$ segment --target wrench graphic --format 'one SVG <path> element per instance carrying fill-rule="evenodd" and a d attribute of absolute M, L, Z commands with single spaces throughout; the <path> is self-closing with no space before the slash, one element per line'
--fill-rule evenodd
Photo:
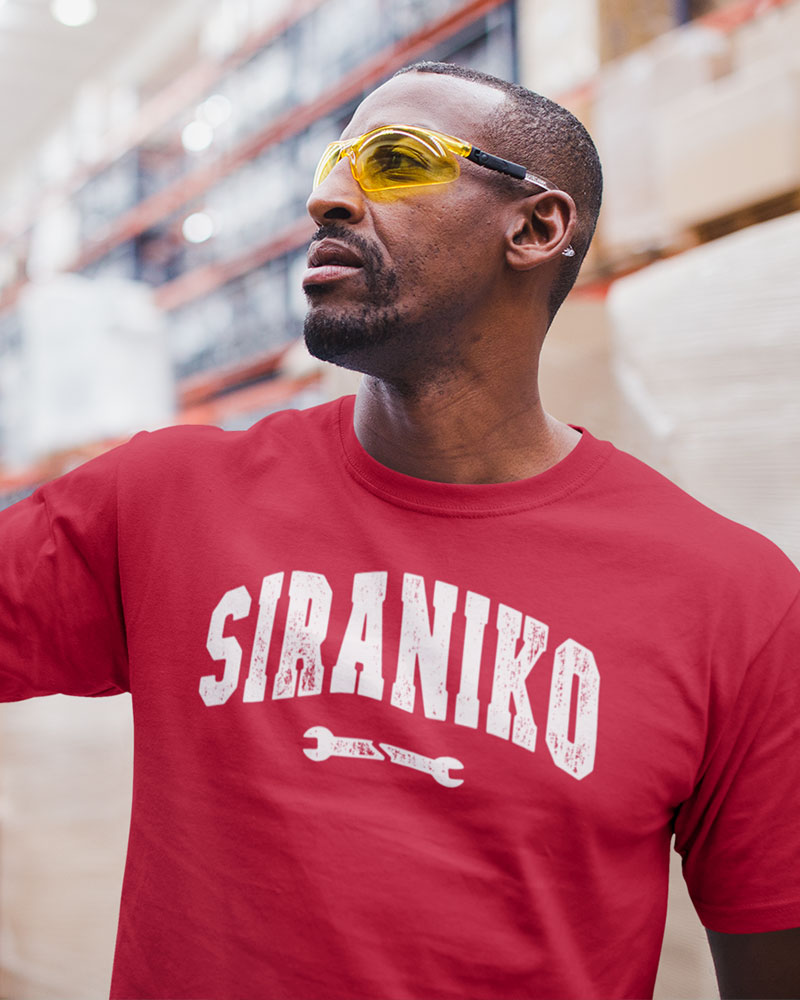
<path fill-rule="evenodd" d="M 330 730 L 323 726 L 314 726 L 304 733 L 304 738 L 312 738 L 317 740 L 317 745 L 313 747 L 306 747 L 302 750 L 308 758 L 314 761 L 324 761 L 332 756 L 375 759 L 385 759 L 382 753 L 375 748 L 371 740 L 354 738 L 336 737 Z"/>
<path fill-rule="evenodd" d="M 463 783 L 463 779 L 451 777 L 449 773 L 451 769 L 463 769 L 463 764 L 455 758 L 444 756 L 436 758 L 429 758 L 411 751 L 380 742 L 379 747 L 385 751 L 391 762 L 423 772 L 431 774 L 435 781 L 446 787 L 457 787 Z"/>

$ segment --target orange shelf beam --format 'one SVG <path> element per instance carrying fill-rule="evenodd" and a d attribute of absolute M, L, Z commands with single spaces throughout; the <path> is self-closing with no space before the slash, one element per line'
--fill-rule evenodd
<path fill-rule="evenodd" d="M 309 218 L 299 220 L 287 227 L 271 240 L 224 261 L 214 262 L 195 268 L 156 288 L 155 301 L 162 309 L 170 311 L 207 294 L 222 285 L 308 243 L 316 227 Z"/>
<path fill-rule="evenodd" d="M 206 403 L 215 397 L 257 380 L 271 378 L 278 372 L 284 357 L 293 344 L 293 342 L 278 349 L 246 362 L 183 379 L 178 386 L 178 402 L 180 410 Z"/>
<path fill-rule="evenodd" d="M 230 387 L 249 375 L 253 377 L 266 376 L 275 372 L 288 348 L 284 348 L 259 360 L 211 377 L 184 381 L 179 388 L 180 403 L 173 424 L 218 424 L 231 417 L 254 411 L 277 408 L 302 390 L 319 382 L 322 375 L 315 373 L 296 378 L 278 375 L 262 382 L 237 389 Z M 35 487 L 60 475 L 70 469 L 123 443 L 128 438 L 121 437 L 96 441 L 55 454 L 14 475 L 0 471 L 0 496 Z M 214 395 L 224 390 L 225 395 Z"/>
<path fill-rule="evenodd" d="M 301 378 L 281 377 L 255 385 L 245 387 L 227 395 L 181 409 L 175 423 L 188 424 L 219 424 L 229 417 L 233 417 L 243 413 L 278 407 L 289 400 L 300 391 L 320 381 L 321 375 L 315 373 Z"/>
<path fill-rule="evenodd" d="M 720 9 L 701 16 L 697 21 L 717 30 L 727 33 L 731 33 L 741 26 L 772 9 L 786 5 L 791 0 L 735 0 L 726 6 Z"/>
<path fill-rule="evenodd" d="M 361 94 L 400 67 L 419 58 L 429 50 L 507 0 L 470 0 L 459 9 L 430 23 L 415 33 L 388 47 L 339 80 L 337 85 L 320 98 L 290 110 L 213 162 L 203 165 L 135 206 L 90 240 L 70 266 L 69 270 L 79 270 L 105 255 L 117 246 L 149 228 L 206 192 L 212 186 L 258 155 L 268 147 L 299 133 L 319 119 Z"/>
<path fill-rule="evenodd" d="M 204 96 L 213 87 L 264 47 L 322 4 L 325 0 L 295 0 L 290 10 L 258 32 L 253 33 L 236 49 L 221 61 L 209 57 L 201 58 L 171 83 L 144 103 L 131 122 L 126 122 L 117 134 L 113 130 L 106 138 L 110 150 L 95 162 L 79 168 L 66 181 L 52 187 L 46 194 L 57 197 L 66 198 L 127 153 L 141 144 L 151 135 Z M 30 227 L 31 223 L 27 221 L 21 228 L 13 232 L 7 230 L 0 233 L 0 247 L 22 236 Z"/>

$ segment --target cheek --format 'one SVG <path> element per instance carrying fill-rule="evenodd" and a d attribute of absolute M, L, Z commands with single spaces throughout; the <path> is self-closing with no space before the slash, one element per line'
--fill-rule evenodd
<path fill-rule="evenodd" d="M 430 197 L 420 195 L 406 201 L 382 206 L 380 212 L 375 212 L 373 223 L 378 237 L 386 250 L 388 264 L 396 272 L 400 294 L 407 301 L 424 301 L 437 300 L 458 288 L 469 298 L 473 286 L 476 292 L 492 269 L 490 257 L 502 251 L 498 224 L 487 211 L 486 198 L 475 204 L 462 198 L 442 198 L 440 194 L 431 193 Z"/>

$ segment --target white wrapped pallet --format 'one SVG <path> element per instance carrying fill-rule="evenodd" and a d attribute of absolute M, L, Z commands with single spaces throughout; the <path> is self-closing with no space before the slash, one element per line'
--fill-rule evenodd
<path fill-rule="evenodd" d="M 56 696 L 0 705 L 0 825 L 0 870 L 0 996 L 49 1000 L 71 996 L 94 1000 L 108 996 L 131 803 L 132 755 L 132 721 L 130 696 L 97 699 Z"/>
<path fill-rule="evenodd" d="M 616 282 L 609 296 L 616 369 L 620 385 L 642 420 L 661 441 L 664 471 L 692 494 L 715 509 L 762 532 L 779 544 L 795 561 L 800 562 L 800 521 L 796 518 L 800 488 L 800 393 L 796 390 L 800 371 L 800 284 L 800 212 L 744 230 L 655 265 Z"/>
<path fill-rule="evenodd" d="M 26 274 L 34 280 L 45 280 L 69 266 L 80 250 L 80 215 L 73 203 L 57 197 L 50 196 L 44 199 L 31 231 L 30 244 L 26 266 Z"/>
<path fill-rule="evenodd" d="M 0 354 L 0 460 L 7 469 L 19 468 L 25 464 L 26 451 L 24 441 L 26 433 L 24 419 L 25 400 L 24 400 L 25 388 L 22 363 L 19 353 L 5 352 Z"/>
<path fill-rule="evenodd" d="M 800 48 L 800 0 L 793 1 L 768 10 L 737 28 L 732 38 L 732 50 L 734 69 L 746 71 L 754 67 L 758 69 L 766 60 L 774 64 L 776 60 L 794 61 Z"/>
<path fill-rule="evenodd" d="M 583 84 L 592 78 L 599 68 L 600 46 L 597 0 L 573 0 L 568 5 L 561 0 L 519 0 L 517 5 L 520 78 L 524 85 L 543 94 L 556 96 Z"/>
<path fill-rule="evenodd" d="M 658 154 L 658 200 L 670 225 L 678 227 L 702 223 L 800 188 L 800 62 L 766 61 L 679 98 L 663 109 L 657 120 L 656 146 Z"/>
<path fill-rule="evenodd" d="M 20 299 L 24 383 L 16 402 L 23 412 L 24 441 L 17 443 L 15 459 L 21 463 L 31 462 L 51 453 L 103 439 L 127 435 L 141 428 L 162 426 L 174 417 L 174 388 L 162 315 L 153 303 L 151 288 L 140 283 L 110 278 L 95 280 L 72 274 L 63 274 L 26 287 Z"/>
<path fill-rule="evenodd" d="M 715 79 L 728 68 L 729 45 L 724 36 L 701 25 L 690 25 L 665 35 L 625 57 L 605 66 L 598 77 L 593 118 L 593 131 L 604 166 L 605 187 L 600 226 L 601 237 L 607 249 L 620 254 L 643 251 L 668 245 L 675 235 L 675 224 L 665 213 L 658 197 L 658 151 L 656 147 L 656 125 L 661 108 L 678 94 L 690 101 L 695 90 Z"/>

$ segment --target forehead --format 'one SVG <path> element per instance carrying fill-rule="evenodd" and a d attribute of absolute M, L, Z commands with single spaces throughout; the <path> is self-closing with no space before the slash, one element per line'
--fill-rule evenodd
<path fill-rule="evenodd" d="M 390 124 L 422 125 L 479 144 L 485 133 L 485 123 L 506 99 L 504 93 L 493 88 L 456 77 L 422 72 L 410 72 L 391 79 L 367 96 L 358 107 L 342 136 L 346 139 L 355 137 L 380 126 Z"/>

